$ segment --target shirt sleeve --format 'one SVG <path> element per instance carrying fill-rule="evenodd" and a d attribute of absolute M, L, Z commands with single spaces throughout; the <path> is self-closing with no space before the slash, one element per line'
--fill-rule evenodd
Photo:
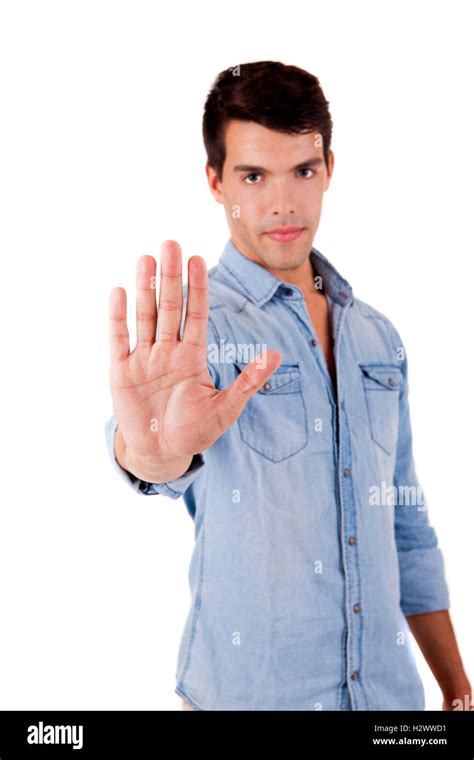
<path fill-rule="evenodd" d="M 403 613 L 407 615 L 448 609 L 450 605 L 449 592 L 445 574 L 444 561 L 435 530 L 429 521 L 427 503 L 416 474 L 412 448 L 412 433 L 408 395 L 408 374 L 405 350 L 400 342 L 404 358 L 402 365 L 403 381 L 400 387 L 399 412 L 399 431 L 394 479 L 395 492 L 397 496 L 394 509 L 395 515 L 395 536 L 399 563 L 401 596 L 400 603 Z M 402 494 L 414 494 L 415 498 L 400 498 Z"/>

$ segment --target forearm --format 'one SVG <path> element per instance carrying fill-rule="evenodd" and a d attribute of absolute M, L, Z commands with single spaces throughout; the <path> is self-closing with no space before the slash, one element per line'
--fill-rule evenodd
<path fill-rule="evenodd" d="M 117 460 L 122 467 L 136 477 L 146 482 L 153 483 L 162 483 L 176 479 L 185 473 L 193 460 L 193 456 L 177 457 L 166 457 L 154 458 L 152 462 L 142 457 L 138 457 L 127 448 L 119 427 L 117 427 L 114 440 L 115 455 Z"/>
<path fill-rule="evenodd" d="M 471 699 L 471 687 L 464 668 L 448 610 L 442 610 L 433 612 L 411 615 L 406 618 L 411 631 L 442 691 L 446 702 L 450 704 L 455 699 L 464 699 L 467 694 Z M 452 709 L 451 705 L 448 709 Z"/>

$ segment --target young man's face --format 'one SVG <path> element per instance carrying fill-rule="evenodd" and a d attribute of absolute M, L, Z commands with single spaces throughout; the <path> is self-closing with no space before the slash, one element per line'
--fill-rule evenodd
<path fill-rule="evenodd" d="M 329 172 L 324 161 L 321 139 L 317 132 L 299 135 L 291 135 L 266 128 L 252 122 L 233 120 L 228 123 L 225 135 L 226 143 L 226 157 L 223 168 L 222 183 L 218 180 L 215 171 L 206 164 L 206 171 L 210 188 L 216 200 L 224 205 L 233 243 L 241 252 L 270 269 L 282 270 L 299 268 L 307 259 L 319 224 L 324 192 L 328 189 L 334 165 L 334 156 L 330 151 Z M 300 227 L 299 234 L 287 236 L 269 234 L 274 228 Z"/>

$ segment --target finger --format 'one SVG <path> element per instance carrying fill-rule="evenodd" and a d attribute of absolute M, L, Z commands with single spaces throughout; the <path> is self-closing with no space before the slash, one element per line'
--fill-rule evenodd
<path fill-rule="evenodd" d="M 182 262 L 181 249 L 177 241 L 169 240 L 163 243 L 161 247 L 160 264 L 160 287 L 158 309 L 158 343 L 174 343 L 180 339 L 180 327 L 182 318 L 183 300 L 182 277 Z"/>
<path fill-rule="evenodd" d="M 207 267 L 204 259 L 199 256 L 191 256 L 188 262 L 188 287 L 187 294 L 186 313 L 183 334 L 183 341 L 202 347 L 206 353 L 207 339 L 208 313 L 208 276 Z"/>
<path fill-rule="evenodd" d="M 279 351 L 270 350 L 262 353 L 253 362 L 249 363 L 234 381 L 216 397 L 216 403 L 220 405 L 220 416 L 223 432 L 238 418 L 249 400 L 264 384 L 281 363 L 283 357 Z"/>
<path fill-rule="evenodd" d="M 155 342 L 156 334 L 157 311 L 156 302 L 156 261 L 153 256 L 145 255 L 139 258 L 137 262 L 137 280 L 136 285 L 137 289 L 136 302 L 137 346 L 144 347 L 149 347 Z"/>
<path fill-rule="evenodd" d="M 127 324 L 127 301 L 126 292 L 123 288 L 117 287 L 111 291 L 109 302 L 109 334 L 110 354 L 111 360 L 119 360 L 127 358 L 130 352 L 129 345 L 129 334 Z"/>

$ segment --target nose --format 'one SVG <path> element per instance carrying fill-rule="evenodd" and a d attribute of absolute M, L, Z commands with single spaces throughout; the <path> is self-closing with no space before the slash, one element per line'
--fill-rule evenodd
<path fill-rule="evenodd" d="M 291 189 L 286 185 L 285 180 L 274 184 L 272 196 L 272 216 L 285 216 L 295 214 L 295 209 L 294 200 L 292 197 Z"/>

